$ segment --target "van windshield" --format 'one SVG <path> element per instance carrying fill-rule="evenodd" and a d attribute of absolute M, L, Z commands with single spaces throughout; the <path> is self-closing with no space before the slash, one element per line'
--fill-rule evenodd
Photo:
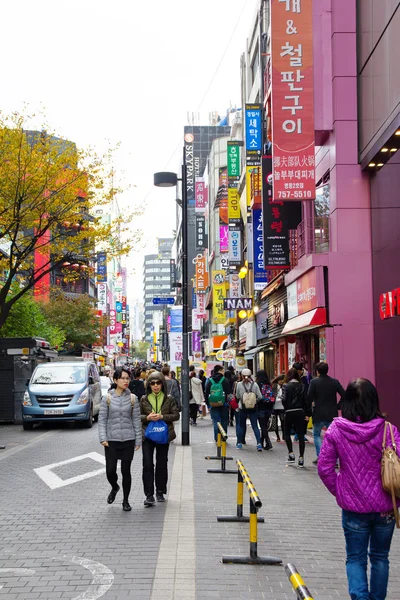
<path fill-rule="evenodd" d="M 85 366 L 59 365 L 53 365 L 50 363 L 38 366 L 31 382 L 33 384 L 71 384 L 84 383 L 86 380 L 86 370 Z"/>

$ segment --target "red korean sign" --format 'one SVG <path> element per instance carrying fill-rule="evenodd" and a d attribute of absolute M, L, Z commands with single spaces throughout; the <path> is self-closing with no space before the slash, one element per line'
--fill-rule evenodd
<path fill-rule="evenodd" d="M 314 115 L 313 54 L 312 31 L 312 0 L 271 0 L 272 80 L 272 144 L 273 166 L 273 201 L 292 200 L 315 200 L 315 148 Z"/>

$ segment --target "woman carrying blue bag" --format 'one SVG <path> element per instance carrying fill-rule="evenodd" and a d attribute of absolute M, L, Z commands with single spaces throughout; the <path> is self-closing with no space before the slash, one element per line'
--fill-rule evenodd
<path fill-rule="evenodd" d="M 143 457 L 143 472 L 142 476 L 145 496 L 144 506 L 150 507 L 155 505 L 154 488 L 156 492 L 156 498 L 158 502 L 165 502 L 164 496 L 167 492 L 168 470 L 168 459 L 169 443 L 176 437 L 173 422 L 178 421 L 180 417 L 178 407 L 175 400 L 167 394 L 167 388 L 165 379 L 162 373 L 155 371 L 147 378 L 146 395 L 142 396 L 140 404 L 143 433 L 143 443 L 142 447 Z M 156 463 L 154 466 L 154 450 L 156 454 Z"/>

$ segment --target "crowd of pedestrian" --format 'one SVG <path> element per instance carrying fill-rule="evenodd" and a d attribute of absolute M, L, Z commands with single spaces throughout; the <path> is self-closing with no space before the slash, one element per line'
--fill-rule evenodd
<path fill-rule="evenodd" d="M 389 551 L 398 514 L 396 509 L 400 504 L 400 471 L 394 500 L 382 484 L 382 450 L 391 445 L 389 456 L 400 456 L 400 435 L 396 427 L 392 427 L 392 438 L 386 438 L 386 417 L 380 410 L 377 390 L 371 382 L 361 378 L 350 382 L 345 391 L 338 380 L 328 376 L 329 366 L 326 362 L 318 362 L 313 379 L 300 363 L 294 363 L 287 373 L 270 380 L 265 370 L 258 370 L 254 378 L 250 369 L 245 368 L 237 374 L 231 366 L 225 371 L 222 365 L 216 365 L 209 377 L 191 365 L 189 373 L 189 404 L 191 425 L 195 427 L 199 415 L 204 416 L 209 411 L 213 425 L 213 440 L 217 441 L 219 422 L 227 432 L 229 424 L 236 428 L 236 449 L 241 450 L 246 442 L 248 421 L 255 437 L 257 451 L 270 450 L 273 446 L 269 433 L 275 433 L 277 443 L 285 441 L 288 452 L 287 464 L 304 469 L 307 425 L 311 418 L 316 456 L 313 462 L 323 483 L 334 496 L 342 511 L 342 523 L 346 546 L 346 566 L 350 598 L 354 600 L 382 600 L 386 598 L 389 573 Z M 101 407 L 99 419 L 99 438 L 105 449 L 107 479 L 111 486 L 106 502 L 113 503 L 120 488 L 117 473 L 117 461 L 121 460 L 123 511 L 130 511 L 131 465 L 135 452 L 142 448 L 142 476 L 146 507 L 154 506 L 156 501 L 163 502 L 167 493 L 169 444 L 175 438 L 174 423 L 180 418 L 181 402 L 180 384 L 168 365 L 157 365 L 152 368 L 137 367 L 130 372 L 126 367 L 115 370 L 109 392 Z M 297 464 L 292 442 L 297 439 L 299 451 Z M 368 557 L 370 566 L 368 578 Z"/>

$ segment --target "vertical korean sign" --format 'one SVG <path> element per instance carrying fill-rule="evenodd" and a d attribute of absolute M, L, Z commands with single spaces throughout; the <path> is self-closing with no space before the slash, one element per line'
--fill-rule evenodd
<path fill-rule="evenodd" d="M 267 274 L 264 268 L 263 243 L 263 224 L 262 209 L 255 209 L 253 212 L 253 251 L 254 287 L 254 291 L 262 291 L 267 283 Z"/>
<path fill-rule="evenodd" d="M 273 201 L 292 200 L 310 200 L 315 198 L 315 153 L 313 67 L 312 21 L 312 0 L 271 0 L 272 108 L 273 197 Z"/>
<path fill-rule="evenodd" d="M 262 160 L 262 201 L 263 242 L 264 268 L 268 270 L 277 269 L 290 268 L 289 254 L 288 225 L 286 218 L 286 208 L 284 202 L 272 202 L 272 156 L 264 156 Z"/>
<path fill-rule="evenodd" d="M 213 304 L 213 324 L 224 324 L 226 320 L 226 312 L 224 309 L 224 298 L 226 297 L 226 293 L 225 272 L 222 270 L 213 270 L 212 273 Z"/>
<path fill-rule="evenodd" d="M 237 189 L 240 176 L 241 167 L 240 166 L 240 142 L 238 141 L 232 140 L 227 142 L 227 156 L 228 188 L 228 219 L 230 225 L 234 225 L 239 224 L 241 219 L 240 210 L 239 195 Z"/>

